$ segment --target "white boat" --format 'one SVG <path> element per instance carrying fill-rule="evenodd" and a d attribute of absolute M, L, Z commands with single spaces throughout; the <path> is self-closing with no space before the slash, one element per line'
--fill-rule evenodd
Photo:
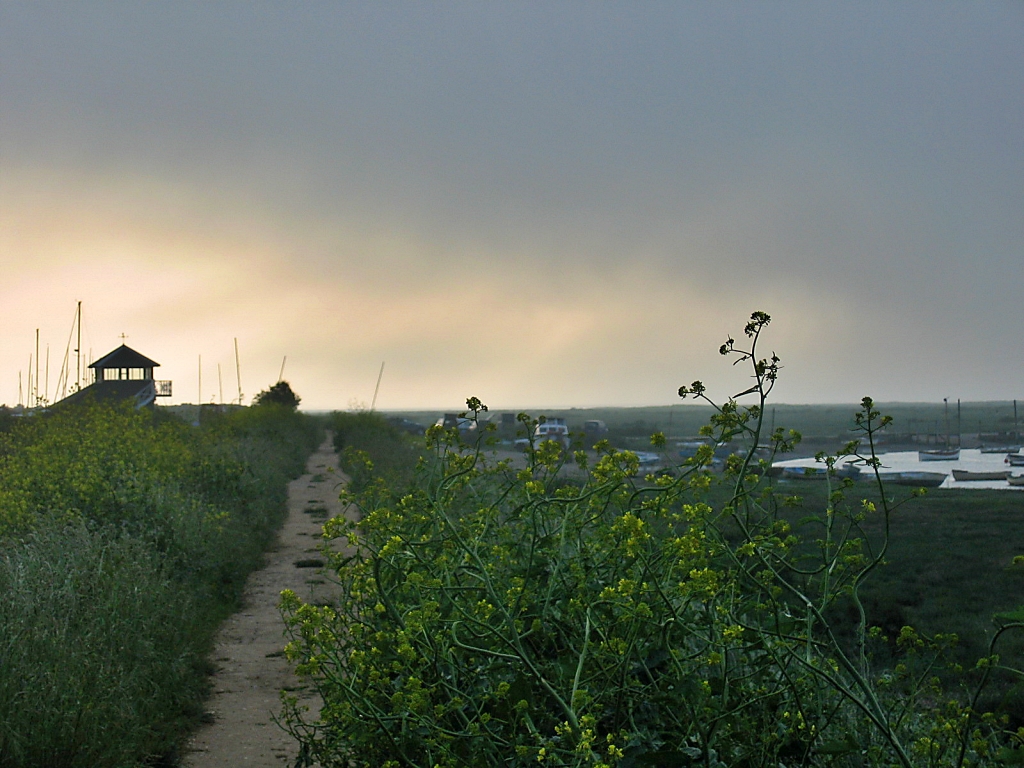
<path fill-rule="evenodd" d="M 879 479 L 884 483 L 888 483 L 918 487 L 938 487 L 944 482 L 948 475 L 940 472 L 912 471 L 896 471 L 894 472 L 879 472 Z"/>
<path fill-rule="evenodd" d="M 635 476 L 644 476 L 651 473 L 655 473 L 660 474 L 664 472 L 672 473 L 672 470 L 664 467 L 663 457 L 658 453 L 643 451 L 631 451 L 638 458 L 638 467 Z"/>
<path fill-rule="evenodd" d="M 826 469 L 822 467 L 802 466 L 787 466 L 782 469 L 781 476 L 786 479 L 795 480 L 801 480 L 824 479 L 827 475 Z"/>
<path fill-rule="evenodd" d="M 1024 454 L 1008 454 L 1004 461 L 1011 466 L 1024 466 Z"/>
<path fill-rule="evenodd" d="M 636 455 L 639 461 L 639 465 L 642 467 L 650 467 L 661 463 L 662 459 L 661 455 L 653 452 L 639 451 L 633 451 Z"/>
<path fill-rule="evenodd" d="M 946 434 L 945 445 L 943 448 L 927 449 L 918 451 L 918 457 L 920 462 L 951 461 L 958 461 L 960 457 L 959 439 L 958 446 L 954 448 L 950 446 L 950 435 L 948 409 L 948 400 L 944 397 L 944 407 L 946 427 Z M 958 402 L 958 414 L 959 412 L 959 400 Z"/>
<path fill-rule="evenodd" d="M 960 457 L 960 448 L 941 448 L 943 449 L 922 450 L 918 451 L 918 455 L 919 461 L 925 462 L 944 461 L 957 461 Z"/>
<path fill-rule="evenodd" d="M 787 466 L 782 468 L 781 476 L 786 479 L 806 480 L 825 479 L 828 475 L 827 467 L 803 466 Z M 849 478 L 855 480 L 861 476 L 861 468 L 848 462 L 834 469 L 834 476 L 841 478 Z"/>
<path fill-rule="evenodd" d="M 983 446 L 979 449 L 982 454 L 1014 454 L 1019 453 L 1021 449 L 1021 445 L 1005 445 L 1001 446 Z"/>
<path fill-rule="evenodd" d="M 1006 478 L 1008 482 L 1011 486 L 1024 487 L 1024 475 L 1011 475 Z"/>
<path fill-rule="evenodd" d="M 952 471 L 953 479 L 958 482 L 977 481 L 1000 481 L 1008 478 L 1010 474 L 1010 470 L 998 471 L 972 471 L 954 468 Z"/>

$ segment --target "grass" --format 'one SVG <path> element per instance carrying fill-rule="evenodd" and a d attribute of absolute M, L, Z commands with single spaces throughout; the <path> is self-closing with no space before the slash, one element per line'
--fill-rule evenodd
<path fill-rule="evenodd" d="M 392 489 L 399 490 L 406 488 L 412 482 L 415 466 L 423 450 L 423 441 L 412 437 L 393 426 L 380 414 L 367 412 L 351 413 L 336 412 L 329 417 L 328 424 L 334 435 L 334 446 L 340 457 L 342 469 L 350 476 L 349 488 L 358 493 L 375 479 L 383 479 Z M 360 456 L 370 461 L 361 460 Z"/>
<path fill-rule="evenodd" d="M 980 655 L 986 646 L 992 615 L 1024 605 L 1024 568 L 1013 565 L 1013 557 L 1024 553 L 1024 494 L 1009 491 L 934 489 L 898 508 L 892 518 L 887 565 L 874 573 L 868 583 L 866 594 L 875 605 L 891 614 L 890 625 L 912 624 L 928 632 L 953 631 L 961 635 L 965 649 Z M 797 489 L 804 500 L 786 516 L 795 521 L 825 505 L 825 490 L 801 483 Z M 865 520 L 864 529 L 869 539 L 878 542 L 883 534 L 880 514 Z M 847 495 L 853 501 L 865 498 L 878 502 L 877 491 L 860 482 Z M 801 537 L 811 539 L 816 533 L 807 529 Z"/>
<path fill-rule="evenodd" d="M 20 766 L 127 765 L 140 756 L 173 751 L 179 733 L 196 715 L 204 684 L 188 629 L 196 626 L 198 605 L 175 583 L 151 548 L 137 538 L 110 539 L 80 523 L 63 528 L 40 531 L 8 546 L 0 563 L 0 616 L 3 664 L 0 690 L 0 765 Z"/>
<path fill-rule="evenodd" d="M 927 634 L 954 633 L 960 638 L 953 658 L 969 670 L 985 654 L 994 631 L 993 615 L 1024 606 L 1024 566 L 1013 564 L 1014 557 L 1024 554 L 1024 493 L 993 490 L 930 489 L 927 494 L 899 507 L 892 516 L 886 566 L 876 570 L 866 582 L 862 592 L 870 623 L 881 627 L 889 638 L 897 637 L 901 627 L 909 625 Z M 803 501 L 785 514 L 803 541 L 815 540 L 817 531 L 796 522 L 826 505 L 824 485 L 803 483 L 779 485 L 783 494 L 799 493 Z M 995 682 L 982 707 L 1008 712 L 1016 724 L 1024 724 L 1024 689 L 1005 676 Z M 1004 637 L 997 650 L 1005 661 L 1019 668 L 1024 662 L 1024 637 L 1019 633 Z M 878 491 L 866 483 L 856 483 L 846 497 L 855 504 L 862 498 L 879 502 Z M 877 514 L 864 521 L 864 531 L 869 541 L 880 542 L 883 534 L 881 515 Z M 906 497 L 908 489 L 886 490 L 890 496 Z M 846 620 L 853 622 L 852 611 Z"/>
<path fill-rule="evenodd" d="M 645 450 L 651 433 L 662 432 L 672 438 L 695 436 L 708 421 L 713 412 L 710 406 L 689 402 L 674 405 L 622 408 L 528 409 L 529 414 L 565 418 L 572 431 L 581 431 L 586 420 L 603 420 L 609 428 L 609 438 L 617 447 Z M 796 430 L 815 443 L 822 442 L 805 455 L 812 455 L 821 448 L 831 450 L 848 440 L 858 408 L 857 404 L 826 404 L 800 405 L 776 404 L 766 408 L 766 427 L 778 426 Z M 878 403 L 879 410 L 894 417 L 893 433 L 945 434 L 945 412 L 943 402 L 931 403 Z M 964 434 L 1013 432 L 1014 428 L 1014 407 L 1012 401 L 962 402 L 960 412 L 960 428 Z M 437 411 L 409 411 L 396 414 L 425 425 L 433 424 L 441 413 Z M 1018 401 L 1018 429 L 1024 432 L 1024 402 Z M 949 409 L 951 431 L 957 432 L 955 402 Z M 511 409 L 495 408 L 490 415 L 500 421 L 501 412 L 516 412 Z"/>
<path fill-rule="evenodd" d="M 122 409 L 71 409 L 15 426 L 0 438 L 0 766 L 63 768 L 172 764 L 187 730 L 200 721 L 209 665 L 205 662 L 217 624 L 235 608 L 247 574 L 261 562 L 261 554 L 284 517 L 287 480 L 298 475 L 322 432 L 310 418 L 260 409 L 242 409 L 205 423 L 198 430 L 170 416 Z"/>

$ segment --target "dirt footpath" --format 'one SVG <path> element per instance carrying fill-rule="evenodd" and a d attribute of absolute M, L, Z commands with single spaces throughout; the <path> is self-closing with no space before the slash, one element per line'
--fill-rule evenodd
<path fill-rule="evenodd" d="M 307 473 L 290 483 L 288 493 L 289 515 L 274 546 L 268 551 L 266 566 L 249 577 L 241 610 L 225 622 L 220 631 L 212 659 L 218 669 L 213 679 L 213 693 L 207 704 L 209 724 L 203 726 L 189 742 L 183 763 L 186 768 L 221 768 L 232 766 L 271 768 L 294 764 L 298 745 L 274 720 L 281 712 L 280 691 L 286 689 L 300 696 L 300 701 L 315 711 L 319 702 L 299 688 L 300 684 L 283 657 L 284 625 L 277 607 L 281 590 L 292 589 L 299 597 L 311 602 L 331 599 L 331 586 L 316 567 L 310 567 L 320 556 L 317 548 L 324 518 L 342 513 L 338 497 L 343 478 L 338 469 L 338 461 L 329 438 L 307 461 Z"/>

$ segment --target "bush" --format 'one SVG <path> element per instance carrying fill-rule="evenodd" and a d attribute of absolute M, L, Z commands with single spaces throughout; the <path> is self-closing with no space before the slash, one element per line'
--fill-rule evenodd
<path fill-rule="evenodd" d="M 178 419 L 155 412 L 92 405 L 59 409 L 47 416 L 24 421 L 0 437 L 0 719 L 0 766 L 133 766 L 173 755 L 178 741 L 200 712 L 206 654 L 219 621 L 234 608 L 248 573 L 260 563 L 262 551 L 285 515 L 286 481 L 301 471 L 305 457 L 318 441 L 323 426 L 301 414 L 276 408 L 240 409 L 194 429 Z"/>
<path fill-rule="evenodd" d="M 132 765 L 140 757 L 172 751 L 183 719 L 202 692 L 202 678 L 194 673 L 195 647 L 188 631 L 196 622 L 194 599 L 170 577 L 154 550 L 135 537 L 108 537 L 79 521 L 64 527 L 40 530 L 8 545 L 0 561 L 0 621 L 3 653 L 0 696 L 0 766 Z"/>
<path fill-rule="evenodd" d="M 253 398 L 253 406 L 278 406 L 292 410 L 296 410 L 302 399 L 294 393 L 287 381 L 279 381 L 266 390 L 261 391 Z"/>
<path fill-rule="evenodd" d="M 415 468 L 423 451 L 410 436 L 377 413 L 364 411 L 351 413 L 338 412 L 332 413 L 327 423 L 333 432 L 334 446 L 340 457 L 341 467 L 350 478 L 349 491 L 362 492 L 372 484 L 385 486 L 400 493 L 412 483 Z"/>
<path fill-rule="evenodd" d="M 860 526 L 869 516 L 889 520 L 893 504 L 846 503 L 849 484 L 831 476 L 828 502 L 804 524 L 816 528 L 815 540 L 800 545 L 781 512 L 787 502 L 772 489 L 756 450 L 764 441 L 783 451 L 799 436 L 761 431 L 764 404 L 778 373 L 778 359 L 757 357 L 757 344 L 769 316 L 756 312 L 747 326 L 748 350 L 729 340 L 721 351 L 751 363 L 757 404 L 741 407 L 732 399 L 717 407 L 708 434 L 720 440 L 743 437 L 750 447 L 745 456 L 731 458 L 721 479 L 710 474 L 711 448 L 681 466 L 675 476 L 637 478 L 637 456 L 605 447 L 591 466 L 583 452 L 569 457 L 548 442 L 529 452 L 525 470 L 486 461 L 480 446 L 467 450 L 450 434 L 434 428 L 427 433 L 437 461 L 407 493 L 387 495 L 372 487 L 355 498 L 364 516 L 358 527 L 338 517 L 324 527 L 328 540 L 347 540 L 355 549 L 340 555 L 325 547 L 343 592 L 337 606 L 310 606 L 287 592 L 282 603 L 293 636 L 286 653 L 324 698 L 320 716 L 310 721 L 291 701 L 287 720 L 307 756 L 325 766 L 575 766 L 984 765 L 1021 757 L 995 719 L 972 709 L 995 661 L 994 644 L 960 696 L 943 693 L 932 678 L 953 638 L 924 636 L 905 626 L 890 640 L 871 628 L 860 597 L 861 584 L 883 561 L 888 539 L 864 540 Z M 876 470 L 872 441 L 885 421 L 867 398 L 857 422 L 864 440 L 846 450 Z M 850 643 L 838 638 L 828 616 L 849 599 L 856 627 Z M 586 476 L 568 484 L 558 476 L 564 461 L 576 461 Z M 702 383 L 695 382 L 680 393 L 707 398 Z M 467 404 L 475 417 L 483 407 L 473 399 Z M 1005 632 L 1023 624 L 1007 619 Z"/>

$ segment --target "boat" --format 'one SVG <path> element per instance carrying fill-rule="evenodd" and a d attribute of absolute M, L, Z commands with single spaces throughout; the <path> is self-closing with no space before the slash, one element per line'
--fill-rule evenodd
<path fill-rule="evenodd" d="M 822 467 L 801 466 L 797 467 L 792 466 L 782 467 L 782 478 L 793 480 L 805 480 L 824 479 L 827 475 L 826 469 Z"/>
<path fill-rule="evenodd" d="M 918 455 L 919 461 L 925 462 L 946 461 L 957 461 L 960 457 L 960 448 L 941 448 L 943 449 L 922 450 L 918 451 Z"/>
<path fill-rule="evenodd" d="M 983 446 L 979 449 L 982 454 L 1014 454 L 1019 453 L 1021 449 L 1021 445 L 1004 445 L 1000 446 Z"/>
<path fill-rule="evenodd" d="M 960 457 L 959 439 L 958 446 L 954 448 L 950 446 L 950 434 L 948 408 L 948 399 L 944 398 L 944 405 L 946 429 L 946 436 L 944 448 L 928 449 L 918 451 L 918 457 L 920 462 L 951 461 L 957 461 Z M 959 412 L 959 400 L 958 402 L 958 414 Z"/>
<path fill-rule="evenodd" d="M 1001 481 L 1008 478 L 1010 474 L 1010 470 L 998 471 L 971 471 L 953 468 L 952 473 L 954 480 L 958 482 L 977 481 Z"/>
<path fill-rule="evenodd" d="M 920 471 L 895 471 L 893 472 L 879 472 L 879 479 L 884 483 L 920 487 L 939 487 L 948 477 L 947 473 Z"/>
<path fill-rule="evenodd" d="M 1008 454 L 1004 462 L 1009 464 L 1011 466 L 1024 466 L 1024 454 Z"/>
<path fill-rule="evenodd" d="M 649 467 L 661 463 L 662 457 L 658 453 L 643 451 L 633 451 L 637 456 L 640 467 Z"/>
<path fill-rule="evenodd" d="M 654 452 L 640 451 L 630 451 L 637 456 L 638 461 L 637 472 L 632 476 L 644 476 L 651 473 L 660 474 L 674 474 L 671 469 L 663 467 L 663 457 L 659 454 Z"/>
<path fill-rule="evenodd" d="M 700 452 L 708 446 L 711 446 L 714 450 L 710 464 L 716 467 L 722 465 L 733 451 L 727 443 L 717 443 L 713 441 L 697 439 L 698 440 L 687 440 L 676 443 L 677 452 L 678 457 L 683 460 L 693 459 Z M 754 459 L 761 458 L 755 455 Z"/>
<path fill-rule="evenodd" d="M 810 480 L 827 478 L 828 474 L 827 468 L 811 466 L 787 466 L 782 468 L 781 476 L 785 479 Z M 861 476 L 861 468 L 850 463 L 846 463 L 834 471 L 835 477 L 857 479 Z"/>
<path fill-rule="evenodd" d="M 1012 486 L 1020 487 L 1024 487 L 1024 475 L 1009 475 L 1007 478 L 1008 483 Z"/>

